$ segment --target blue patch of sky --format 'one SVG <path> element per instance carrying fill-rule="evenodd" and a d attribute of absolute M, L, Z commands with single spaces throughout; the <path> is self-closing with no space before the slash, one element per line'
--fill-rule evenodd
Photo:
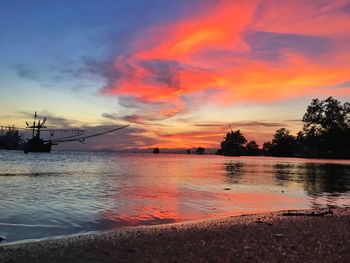
<path fill-rule="evenodd" d="M 0 33 L 1 39 L 0 58 L 0 77 L 7 74 L 18 65 L 25 65 L 33 71 L 49 77 L 58 68 L 78 67 L 83 65 L 84 61 L 82 58 L 104 59 L 110 55 L 124 51 L 130 46 L 130 35 L 157 24 L 162 24 L 179 19 L 184 16 L 189 16 L 201 11 L 200 7 L 196 9 L 200 0 L 185 1 L 141 0 L 134 1 L 124 0 L 115 1 L 111 0 L 100 1 L 96 0 L 78 1 L 70 1 L 66 0 L 58 1 L 34 0 L 33 1 L 3 0 L 0 4 Z M 206 8 L 216 2 L 209 0 L 202 8 Z"/>

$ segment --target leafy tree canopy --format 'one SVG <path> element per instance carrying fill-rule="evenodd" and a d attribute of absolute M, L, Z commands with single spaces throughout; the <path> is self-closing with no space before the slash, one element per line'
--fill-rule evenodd
<path fill-rule="evenodd" d="M 241 130 L 236 130 L 238 131 L 232 131 L 226 134 L 226 136 L 222 142 L 221 143 L 221 153 L 226 156 L 238 156 L 240 155 L 242 150 L 243 150 L 243 146 L 247 141 L 246 139 L 240 131 Z"/>
<path fill-rule="evenodd" d="M 202 147 L 198 147 L 196 150 L 196 154 L 204 154 L 205 150 L 206 149 Z"/>
<path fill-rule="evenodd" d="M 251 140 L 253 141 L 249 141 L 245 146 L 244 154 L 247 155 L 255 156 L 260 154 L 260 152 L 259 145 L 255 142 L 257 141 Z"/>
<path fill-rule="evenodd" d="M 304 122 L 303 130 L 306 134 L 313 135 L 311 134 L 318 135 L 329 132 L 333 130 L 338 130 L 348 128 L 350 127 L 350 103 L 348 102 L 341 104 L 341 102 L 337 100 L 332 97 L 326 99 L 321 101 L 318 99 L 313 99 L 311 103 L 307 108 L 306 112 L 303 117 L 302 121 Z"/>

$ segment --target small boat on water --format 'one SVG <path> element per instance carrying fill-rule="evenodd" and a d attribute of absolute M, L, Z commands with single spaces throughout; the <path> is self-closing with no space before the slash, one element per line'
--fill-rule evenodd
<path fill-rule="evenodd" d="M 159 154 L 160 152 L 159 148 L 157 147 L 153 149 L 153 153 L 155 154 Z"/>
<path fill-rule="evenodd" d="M 50 142 L 46 142 L 39 138 L 38 140 L 35 136 L 33 139 L 31 139 L 24 143 L 23 147 L 24 153 L 35 152 L 50 152 L 53 144 Z"/>
<path fill-rule="evenodd" d="M 77 141 L 83 143 L 84 143 L 85 139 L 98 136 L 109 133 L 128 127 L 130 125 L 127 125 L 110 130 L 86 136 L 82 136 L 85 130 L 76 129 L 66 130 L 59 130 L 45 129 L 48 127 L 44 126 L 46 122 L 46 116 L 43 121 L 37 120 L 37 115 L 35 111 L 33 125 L 29 125 L 26 121 L 27 129 L 32 129 L 32 138 L 27 140 L 23 145 L 23 149 L 24 153 L 35 152 L 45 152 L 50 153 L 52 145 L 57 145 L 58 143 L 67 142 Z M 61 138 L 51 139 L 45 140 L 40 137 L 41 131 L 43 128 L 46 131 L 51 132 L 51 136 L 56 131 L 63 131 L 66 133 L 75 133 L 72 135 Z"/>

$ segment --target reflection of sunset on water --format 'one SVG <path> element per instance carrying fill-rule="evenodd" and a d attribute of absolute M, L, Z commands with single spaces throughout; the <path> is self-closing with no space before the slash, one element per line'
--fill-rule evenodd
<path fill-rule="evenodd" d="M 179 222 L 189 220 L 196 220 L 206 218 L 211 218 L 243 214 L 249 214 L 276 210 L 276 207 L 283 207 L 287 209 L 300 206 L 300 202 L 305 202 L 304 198 L 292 198 L 280 193 L 249 193 L 239 192 L 231 193 L 231 191 L 219 192 L 196 191 L 187 189 L 179 190 L 175 187 L 158 188 L 152 187 L 127 187 L 126 189 L 122 189 L 118 195 L 114 196 L 113 202 L 117 202 L 124 196 L 128 196 L 130 200 L 116 211 L 109 211 L 101 216 L 106 219 L 115 222 L 117 228 L 121 227 L 158 224 Z"/>
<path fill-rule="evenodd" d="M 316 173 L 321 175 L 327 172 L 327 162 L 314 160 L 310 163 L 306 160 L 280 158 L 277 164 L 274 158 L 260 158 L 252 157 L 223 159 L 212 156 L 199 156 L 173 155 L 174 159 L 163 155 L 156 158 L 147 155 L 143 157 L 150 160 L 146 165 L 134 165 L 128 168 L 132 175 L 129 179 L 130 183 L 119 189 L 110 198 L 110 202 L 119 205 L 114 209 L 109 209 L 100 215 L 109 221 L 115 222 L 115 228 L 131 226 L 168 223 L 243 214 L 292 209 L 301 209 L 326 205 L 344 205 L 349 201 L 345 198 L 335 197 L 317 197 L 318 193 L 322 193 L 322 180 L 326 179 L 318 176 L 316 185 L 306 177 L 313 169 L 317 169 Z M 314 186 L 308 198 L 302 190 L 301 185 L 307 190 L 310 184 Z M 338 173 L 342 173 L 342 166 L 340 166 Z"/>
<path fill-rule="evenodd" d="M 145 225 L 151 225 L 270 211 L 324 207 L 337 205 L 341 207 L 350 205 L 350 161 L 257 157 L 227 157 L 210 155 L 152 154 L 136 154 L 65 152 L 54 152 L 37 160 L 34 155 L 27 155 L 15 152 L 0 152 L 2 170 L 0 177 L 4 177 L 0 189 L 3 197 L 0 201 L 0 224 L 0 231 L 9 233 L 8 240 L 33 238 L 91 231 L 98 231 Z M 35 226 L 35 231 L 27 231 L 23 225 Z M 5 224 L 11 221 L 11 227 Z"/>

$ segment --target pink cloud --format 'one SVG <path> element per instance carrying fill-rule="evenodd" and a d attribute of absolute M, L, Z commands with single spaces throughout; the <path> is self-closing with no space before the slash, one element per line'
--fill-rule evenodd
<path fill-rule="evenodd" d="M 341 1 L 218 1 L 216 7 L 209 12 L 198 16 L 183 19 L 173 23 L 150 28 L 145 31 L 140 39 L 136 39 L 133 51 L 127 55 L 119 54 L 108 71 L 113 77 L 102 90 L 104 95 L 132 97 L 149 104 L 164 103 L 169 106 L 150 108 L 148 112 L 136 113 L 139 123 L 145 120 L 145 115 L 157 116 L 157 120 L 175 117 L 188 111 L 191 104 L 188 98 L 205 95 L 205 103 L 225 107 L 236 102 L 246 102 L 263 103 L 308 96 L 329 95 L 330 87 L 349 81 L 350 63 L 350 51 L 346 44 L 350 37 L 350 14 L 341 10 L 349 3 Z M 264 35 L 265 46 L 256 47 L 244 37 L 247 32 L 272 32 L 276 35 Z M 322 49 L 312 50 L 309 43 L 317 45 L 318 41 L 328 42 Z M 343 88 L 333 92 L 347 97 L 350 90 Z M 180 133 L 176 139 L 172 138 L 174 145 L 185 139 Z M 208 136 L 206 141 L 208 145 L 219 137 Z M 192 106 L 204 103 L 203 99 L 199 101 L 193 101 Z M 299 40 L 305 42 L 303 46 L 297 46 Z M 259 42 L 259 35 L 253 40 Z M 312 52 L 312 56 L 308 56 L 307 52 Z M 158 134 L 160 140 L 165 137 Z M 264 48 L 274 51 L 269 53 Z"/>

